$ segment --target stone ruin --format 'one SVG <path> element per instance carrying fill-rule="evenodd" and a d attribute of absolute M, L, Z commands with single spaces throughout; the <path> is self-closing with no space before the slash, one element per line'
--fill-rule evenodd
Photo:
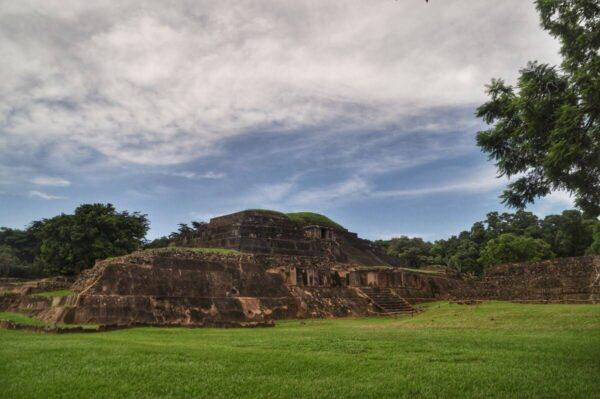
<path fill-rule="evenodd" d="M 505 264 L 492 267 L 481 277 L 465 279 L 458 290 L 452 293 L 455 298 L 459 299 L 482 300 L 504 300 L 525 302 L 592 303 L 600 303 L 600 256 L 583 256 L 585 257 L 559 258 L 537 262 Z"/>
<path fill-rule="evenodd" d="M 94 268 L 84 271 L 73 284 L 62 280 L 54 282 L 62 287 L 69 286 L 74 294 L 63 298 L 45 298 L 32 296 L 14 289 L 12 294 L 0 295 L 0 310 L 25 312 L 50 323 L 82 324 L 91 323 L 112 327 L 137 325 L 186 326 L 267 326 L 277 319 L 358 316 L 385 314 L 415 313 L 415 303 L 449 298 L 464 301 L 488 300 L 583 301 L 592 302 L 600 300 L 600 257 L 562 259 L 528 264 L 503 265 L 491 269 L 481 279 L 460 276 L 442 268 L 436 271 L 414 271 L 395 266 L 393 260 L 381 253 L 368 242 L 341 228 L 311 224 L 301 225 L 276 212 L 262 211 L 246 211 L 213 219 L 196 234 L 174 243 L 173 247 L 135 252 L 129 255 L 97 262 Z M 219 254 L 211 248 L 237 249 Z M 28 293 L 42 288 L 28 287 Z"/>
<path fill-rule="evenodd" d="M 13 310 L 26 311 L 50 323 L 120 325 L 253 326 L 270 324 L 273 320 L 292 318 L 356 316 L 413 312 L 412 304 L 436 299 L 456 286 L 456 281 L 443 275 L 435 276 L 389 267 L 368 267 L 352 264 L 341 264 L 324 257 L 252 254 L 216 254 L 186 249 L 167 248 L 137 252 L 130 255 L 98 262 L 94 268 L 84 271 L 71 287 L 75 294 L 65 298 L 55 298 L 54 302 L 43 297 L 17 302 L 8 307 Z"/>
<path fill-rule="evenodd" d="M 313 224 L 302 224 L 294 221 L 284 214 L 279 212 L 260 210 L 249 210 L 213 218 L 191 237 L 185 237 L 173 244 L 184 247 L 217 248 L 234 249 L 243 252 L 262 254 L 327 257 L 343 263 L 353 263 L 372 266 L 387 265 L 397 265 L 397 260 L 374 247 L 370 241 L 361 239 L 356 234 L 341 227 Z"/>

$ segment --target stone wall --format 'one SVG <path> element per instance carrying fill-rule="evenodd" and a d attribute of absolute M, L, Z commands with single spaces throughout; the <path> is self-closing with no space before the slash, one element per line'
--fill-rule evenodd
<path fill-rule="evenodd" d="M 454 296 L 459 299 L 504 300 L 545 302 L 600 302 L 600 256 L 588 256 L 584 257 L 562 258 L 530 263 L 520 263 L 500 265 L 489 269 L 483 277 L 468 279 L 462 287 L 454 292 Z"/>
<path fill-rule="evenodd" d="M 82 273 L 78 281 L 72 287 L 77 293 L 72 304 L 45 317 L 48 321 L 70 323 L 125 324 L 138 323 L 163 325 L 170 324 L 199 326 L 220 325 L 227 322 L 248 325 L 267 323 L 274 319 L 311 317 L 318 316 L 365 315 L 372 311 L 369 301 L 346 287 L 329 285 L 304 287 L 286 284 L 286 270 L 310 268 L 326 270 L 331 267 L 331 261 L 325 258 L 316 258 L 243 254 L 239 255 L 226 255 L 164 249 L 139 252 L 131 255 L 100 262 L 94 268 Z"/>
<path fill-rule="evenodd" d="M 174 245 L 184 247 L 212 247 L 232 249 L 255 254 L 286 255 L 321 257 L 328 257 L 338 262 L 353 263 L 364 265 L 393 265 L 396 259 L 378 252 L 369 241 L 360 239 L 357 235 L 342 228 L 334 228 L 315 225 L 303 226 L 290 220 L 286 215 L 278 212 L 259 210 L 248 210 L 214 218 L 192 236 L 181 239 Z"/>
<path fill-rule="evenodd" d="M 269 323 L 276 319 L 318 317 L 363 316 L 377 312 L 372 302 L 360 289 L 363 273 L 373 273 L 359 270 L 359 265 L 341 264 L 325 257 L 315 257 L 250 254 L 214 254 L 190 250 L 158 249 L 98 262 L 94 268 L 84 271 L 71 288 L 76 293 L 53 306 L 37 313 L 40 318 L 53 323 L 125 325 L 131 324 L 209 326 L 230 324 L 248 326 Z M 449 286 L 450 279 L 405 271 L 381 270 L 370 280 L 396 288 L 401 292 L 421 299 L 430 300 L 440 296 Z"/>
<path fill-rule="evenodd" d="M 258 210 L 254 211 L 250 210 L 214 218 L 210 222 L 202 232 L 189 245 L 200 247 L 213 247 L 233 249 L 253 253 L 316 256 L 322 256 L 325 250 L 321 244 L 320 240 L 307 239 L 301 226 L 294 223 L 282 213 Z"/>

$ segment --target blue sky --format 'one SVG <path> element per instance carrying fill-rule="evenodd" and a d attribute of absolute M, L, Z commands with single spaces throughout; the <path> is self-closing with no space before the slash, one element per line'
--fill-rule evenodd
<path fill-rule="evenodd" d="M 540 29 L 532 3 L 521 0 L 497 2 L 476 0 L 434 1 L 307 2 L 176 2 L 169 3 L 124 1 L 117 6 L 109 2 L 23 2 L 0 5 L 0 49 L 6 56 L 0 68 L 0 226 L 22 227 L 32 220 L 70 212 L 80 203 L 111 202 L 119 209 L 147 213 L 151 222 L 150 238 L 170 233 L 178 224 L 248 208 L 268 208 L 286 211 L 308 210 L 324 213 L 367 239 L 387 238 L 404 234 L 433 240 L 455 234 L 493 210 L 504 211 L 498 199 L 506 180 L 496 178 L 494 167 L 474 144 L 475 133 L 485 127 L 474 115 L 476 106 L 485 100 L 484 87 L 494 76 L 512 81 L 528 60 L 557 63 L 557 44 Z M 567 194 L 556 193 L 530 207 L 540 216 L 573 206 Z"/>

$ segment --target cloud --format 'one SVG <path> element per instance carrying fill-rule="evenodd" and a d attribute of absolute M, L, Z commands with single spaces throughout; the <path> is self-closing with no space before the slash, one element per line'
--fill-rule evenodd
<path fill-rule="evenodd" d="M 545 197 L 537 199 L 535 203 L 529 207 L 530 209 L 539 216 L 543 216 L 554 213 L 559 213 L 566 209 L 570 209 L 575 207 L 574 198 L 566 191 L 558 190 L 560 191 L 555 191 Z"/>
<path fill-rule="evenodd" d="M 380 191 L 372 193 L 372 197 L 383 198 L 406 197 L 413 197 L 424 196 L 434 194 L 458 192 L 461 193 L 477 193 L 495 190 L 506 185 L 508 180 L 497 178 L 496 173 L 494 168 L 486 168 L 479 173 L 449 182 L 425 187 L 405 189 Z"/>
<path fill-rule="evenodd" d="M 247 2 L 231 1 L 147 1 L 141 9 L 139 1 L 59 2 L 36 0 L 24 2 L 3 2 L 0 6 L 0 50 L 4 57 L 0 85 L 0 127 L 6 152 L 22 147 L 31 153 L 54 143 L 63 143 L 60 156 L 68 159 L 78 153 L 74 148 L 87 148 L 111 161 L 149 165 L 180 164 L 216 152 L 225 140 L 256 132 L 337 131 L 378 130 L 438 107 L 472 106 L 483 100 L 483 86 L 492 77 L 514 78 L 517 71 L 528 59 L 556 60 L 556 42 L 540 30 L 532 3 L 519 0 L 484 2 L 461 0 L 434 3 L 383 0 L 346 2 L 282 1 Z"/>
<path fill-rule="evenodd" d="M 66 197 L 53 195 L 49 194 L 39 191 L 31 190 L 33 191 L 29 191 L 29 197 L 33 198 L 37 198 L 45 200 L 53 200 L 66 199 Z"/>
<path fill-rule="evenodd" d="M 317 188 L 302 190 L 292 196 L 290 202 L 296 206 L 314 206 L 317 204 L 320 206 L 327 206 L 327 204 L 338 204 L 370 196 L 371 192 L 371 185 L 361 177 L 351 177 L 351 178 L 333 185 L 322 186 Z"/>
<path fill-rule="evenodd" d="M 173 176 L 180 177 L 191 179 L 221 179 L 226 177 L 225 173 L 209 171 L 204 173 L 198 173 L 190 171 L 183 171 L 181 172 L 174 172 L 169 174 Z"/>
<path fill-rule="evenodd" d="M 70 181 L 67 180 L 62 178 L 54 177 L 49 177 L 39 176 L 41 177 L 36 177 L 31 180 L 32 183 L 36 185 L 46 186 L 61 187 L 67 187 L 71 185 Z"/>
<path fill-rule="evenodd" d="M 257 185 L 253 188 L 250 193 L 243 196 L 245 202 L 253 206 L 257 205 L 268 206 L 278 209 L 297 209 L 311 207 L 327 208 L 357 201 L 376 199 L 411 197 L 425 197 L 437 194 L 453 193 L 462 194 L 472 194 L 490 192 L 502 187 L 509 181 L 497 177 L 494 167 L 486 167 L 476 172 L 460 176 L 451 181 L 434 183 L 429 185 L 415 188 L 388 190 L 379 190 L 371 180 L 371 175 L 351 176 L 336 183 L 311 187 L 300 181 L 300 175 L 296 175 L 293 179 L 278 183 Z"/>
<path fill-rule="evenodd" d="M 570 207 L 574 207 L 574 199 L 572 195 L 568 192 L 559 190 L 553 192 L 549 195 L 545 197 L 546 201 L 554 205 L 560 205 Z"/>

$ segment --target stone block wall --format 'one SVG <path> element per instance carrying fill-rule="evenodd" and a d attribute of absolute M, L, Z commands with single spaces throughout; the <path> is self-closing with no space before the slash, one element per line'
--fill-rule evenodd
<path fill-rule="evenodd" d="M 214 218 L 210 222 L 202 235 L 193 241 L 192 245 L 200 247 L 215 247 L 233 249 L 253 253 L 292 255 L 319 256 L 324 255 L 324 249 L 319 240 L 307 239 L 301 226 L 294 223 L 284 215 L 276 212 L 264 211 L 254 211 L 250 210 Z"/>
<path fill-rule="evenodd" d="M 562 258 L 530 263 L 519 263 L 500 265 L 489 269 L 483 277 L 466 280 L 462 287 L 454 292 L 454 296 L 459 299 L 506 300 L 518 301 L 551 302 L 571 302 L 575 303 L 600 302 L 600 256 L 586 256 L 584 257 Z"/>

